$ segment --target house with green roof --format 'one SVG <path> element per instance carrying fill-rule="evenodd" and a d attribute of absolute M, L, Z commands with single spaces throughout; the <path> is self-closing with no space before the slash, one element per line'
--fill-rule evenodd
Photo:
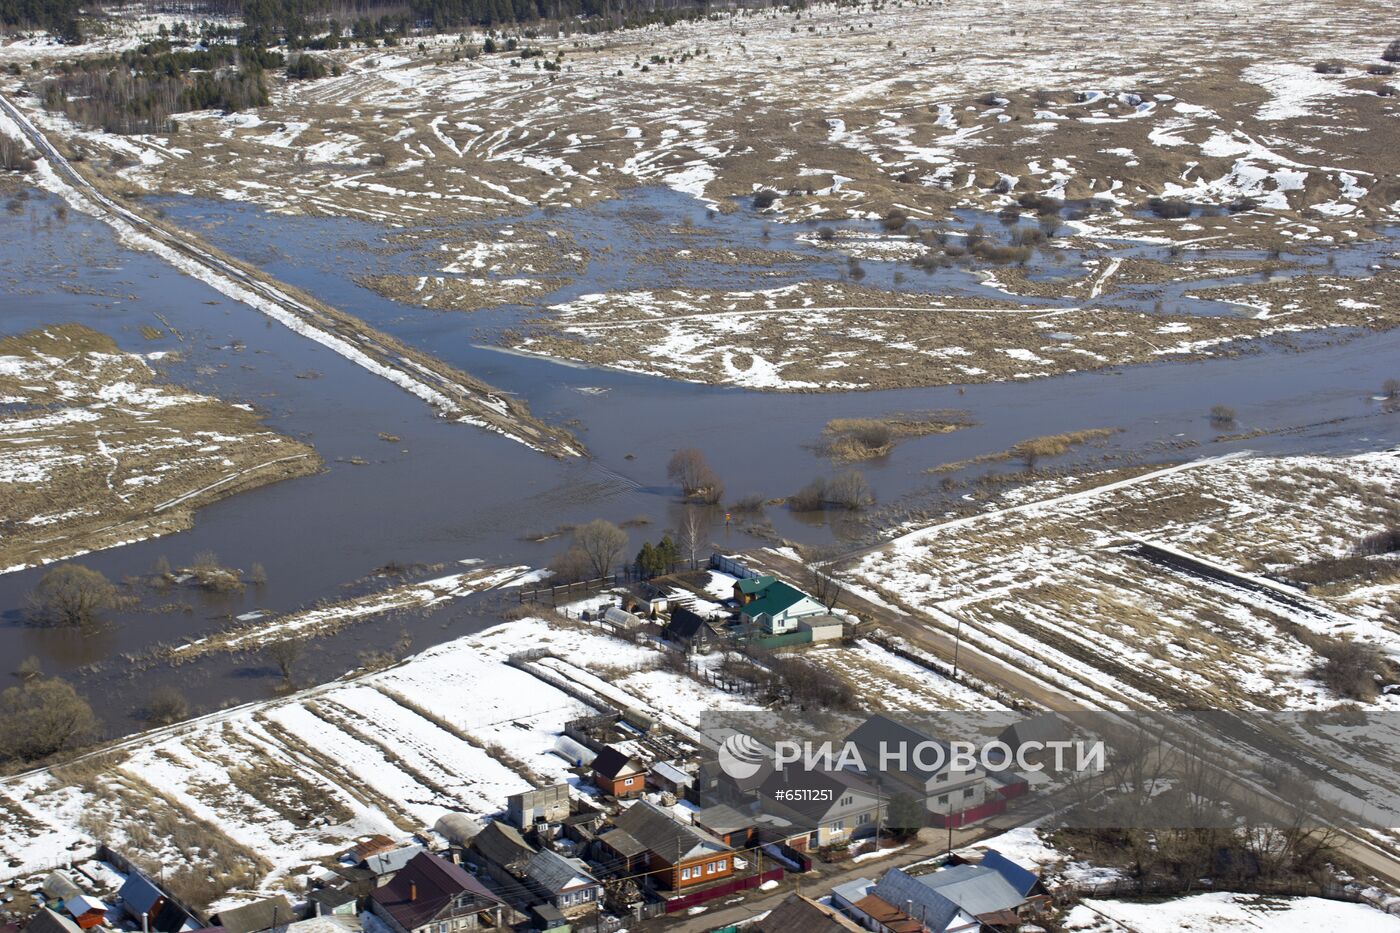
<path fill-rule="evenodd" d="M 740 604 L 740 613 L 745 622 L 762 630 L 766 634 L 775 635 L 797 631 L 800 619 L 824 614 L 828 611 L 822 604 L 798 589 L 771 576 L 764 576 L 740 580 L 735 583 L 736 597 Z"/>

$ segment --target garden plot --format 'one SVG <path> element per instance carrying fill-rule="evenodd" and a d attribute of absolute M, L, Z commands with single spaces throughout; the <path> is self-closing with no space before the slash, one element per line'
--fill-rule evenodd
<path fill-rule="evenodd" d="M 1394 301 L 1333 302 L 1308 314 L 1202 316 L 1189 307 L 1150 313 L 1103 307 L 1047 307 L 879 290 L 846 283 L 817 281 L 762 290 L 742 291 L 673 290 L 591 294 L 554 307 L 511 341 L 518 350 L 685 380 L 776 390 L 870 389 L 1026 379 L 1133 363 L 1238 354 L 1241 341 L 1286 335 L 1319 327 L 1389 328 L 1397 322 Z M 1379 287 L 1380 276 L 1356 285 L 1367 292 Z"/>
<path fill-rule="evenodd" d="M 192 526 L 194 508 L 236 492 L 317 471 L 322 463 L 310 447 L 266 429 L 250 406 L 231 404 L 160 382 L 146 358 L 119 351 L 111 339 L 80 325 L 63 325 L 0 340 L 0 400 L 6 408 L 0 426 L 0 568 L 12 569 L 184 529 Z"/>
<path fill-rule="evenodd" d="M 142 736 L 73 764 L 0 782 L 0 878 L 24 877 L 105 840 L 143 865 L 199 863 L 216 856 L 230 870 L 231 885 L 245 891 L 301 890 L 308 868 L 342 851 L 360 835 L 383 832 L 398 838 L 430 832 L 438 818 L 452 811 L 483 818 L 504 809 L 506 796 L 533 786 L 577 780 L 553 748 L 566 723 L 611 704 L 630 706 L 686 735 L 705 710 L 754 708 L 741 700 L 658 665 L 663 655 L 586 627 L 526 618 L 433 648 L 390 668 L 272 701 L 250 704 Z M 556 653 L 529 661 L 570 688 L 506 662 L 537 648 Z M 201 905 L 217 902 L 224 892 L 191 878 L 184 889 Z M 575 694 L 601 697 L 598 704 L 584 703 Z"/>
<path fill-rule="evenodd" d="M 1353 636 L 1400 657 L 1400 630 L 1386 610 L 1395 600 L 1394 575 L 1373 576 L 1362 586 L 1340 581 L 1311 595 L 1282 583 L 1249 588 L 1177 569 L 1142 555 L 1138 541 L 1163 544 L 1246 573 L 1252 568 L 1289 573 L 1318 561 L 1350 555 L 1364 537 L 1397 521 L 1391 491 L 1400 473 L 1400 454 L 1389 452 L 1328 460 L 1315 457 L 1215 461 L 958 520 L 906 534 L 862 561 L 852 575 L 886 601 L 918 611 L 929 625 L 951 632 L 962 620 L 962 639 L 1029 671 L 1093 705 L 1196 706 L 1268 710 L 1328 707 L 1336 701 L 1310 674 L 1320 660 L 1313 643 Z"/>
<path fill-rule="evenodd" d="M 862 639 L 849 646 L 816 646 L 800 653 L 800 657 L 828 671 L 851 686 L 865 709 L 915 713 L 961 709 L 1002 711 L 1009 708 L 999 702 L 891 652 L 878 644 Z"/>

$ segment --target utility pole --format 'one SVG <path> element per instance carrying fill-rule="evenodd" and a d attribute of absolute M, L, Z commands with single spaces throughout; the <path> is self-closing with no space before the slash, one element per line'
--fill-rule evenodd
<path fill-rule="evenodd" d="M 962 619 L 960 615 L 957 620 L 955 639 L 955 648 L 953 662 L 953 680 L 959 679 L 959 659 Z"/>

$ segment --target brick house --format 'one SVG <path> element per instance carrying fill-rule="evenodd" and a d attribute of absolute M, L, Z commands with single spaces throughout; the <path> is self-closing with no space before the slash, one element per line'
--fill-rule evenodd
<path fill-rule="evenodd" d="M 593 782 L 603 792 L 618 798 L 639 797 L 644 792 L 646 784 L 646 768 L 640 761 L 619 751 L 608 745 L 601 750 L 592 762 Z"/>

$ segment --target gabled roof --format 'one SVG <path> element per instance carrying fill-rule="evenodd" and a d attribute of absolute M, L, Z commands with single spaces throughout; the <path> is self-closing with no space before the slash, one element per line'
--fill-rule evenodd
<path fill-rule="evenodd" d="M 73 897 L 66 898 L 64 904 L 66 910 L 76 918 L 94 912 L 106 913 L 107 905 L 100 900 L 89 895 L 81 894 Z"/>
<path fill-rule="evenodd" d="M 552 897 L 572 888 L 597 884 L 597 880 L 588 870 L 585 864 L 577 859 L 569 859 L 551 850 L 540 850 L 525 867 L 525 875 L 540 888 Z"/>
<path fill-rule="evenodd" d="M 748 595 L 756 595 L 777 581 L 775 576 L 763 575 L 757 577 L 738 579 L 735 584 L 741 593 Z"/>
<path fill-rule="evenodd" d="M 670 620 L 664 630 L 667 637 L 673 640 L 691 640 L 706 629 L 713 629 L 708 619 L 693 611 L 684 607 L 677 607 L 672 611 Z"/>
<path fill-rule="evenodd" d="M 472 839 L 472 849 L 491 862 L 509 871 L 514 871 L 523 866 L 535 853 L 535 849 L 525 841 L 519 832 L 513 826 L 494 821 Z"/>
<path fill-rule="evenodd" d="M 369 896 L 405 930 L 414 930 L 435 918 L 459 896 L 466 895 L 485 905 L 499 904 L 499 899 L 463 869 L 425 851 L 412 859 L 389 883 L 374 890 Z"/>
<path fill-rule="evenodd" d="M 275 896 L 219 912 L 217 922 L 229 933 L 256 933 L 292 923 L 296 918 L 296 913 L 284 895 Z"/>
<path fill-rule="evenodd" d="M 694 775 L 669 762 L 657 762 L 652 767 L 652 772 L 670 783 L 687 787 L 691 786 L 695 779 Z"/>
<path fill-rule="evenodd" d="M 805 593 L 782 581 L 775 581 L 762 590 L 761 595 L 755 600 L 740 608 L 741 614 L 751 619 L 763 615 L 773 616 L 790 608 L 807 597 Z"/>
<path fill-rule="evenodd" d="M 48 908 L 41 908 L 30 920 L 23 933 L 82 933 L 81 928 L 72 920 Z"/>
<path fill-rule="evenodd" d="M 692 817 L 692 823 L 715 834 L 725 834 L 748 829 L 755 825 L 754 818 L 726 804 L 718 804 L 696 811 Z"/>
<path fill-rule="evenodd" d="M 652 853 L 672 865 L 691 859 L 729 851 L 728 847 L 721 841 L 700 830 L 679 823 L 664 811 L 644 799 L 638 802 L 613 819 L 614 825 L 625 832 Z"/>
<path fill-rule="evenodd" d="M 902 910 L 893 906 L 874 894 L 871 894 L 852 902 L 852 906 L 872 919 L 881 927 L 893 933 L 923 933 L 924 927 L 919 921 L 912 918 Z"/>
<path fill-rule="evenodd" d="M 760 787 L 760 799 L 781 802 L 780 812 L 792 811 L 808 822 L 803 828 L 809 829 L 824 821 L 828 813 L 841 806 L 840 801 L 844 795 L 854 793 L 866 798 L 870 808 L 878 806 L 879 792 L 857 775 L 847 771 L 801 770 L 788 768 L 772 771 Z M 783 793 L 794 789 L 802 790 L 799 794 Z"/>
<path fill-rule="evenodd" d="M 894 754 L 900 747 L 906 750 L 907 769 L 892 764 L 887 772 L 925 782 L 946 768 L 950 750 L 947 743 L 932 736 L 911 725 L 897 721 L 883 714 L 876 714 L 871 716 L 848 735 L 846 741 L 860 748 L 867 769 L 875 770 L 880 768 L 882 748 Z M 915 748 L 924 743 L 933 743 L 943 747 L 943 767 L 935 771 L 920 767 L 920 762 L 938 757 L 931 753 L 925 757 L 915 753 Z"/>
<path fill-rule="evenodd" d="M 981 867 L 996 871 L 1016 892 L 1025 897 L 1034 889 L 1039 880 L 1036 874 L 1009 859 L 994 849 L 989 849 L 980 863 Z"/>
<path fill-rule="evenodd" d="M 346 886 L 321 887 L 307 894 L 308 900 L 321 904 L 323 910 L 329 911 L 348 903 L 356 901 L 356 895 Z"/>
<path fill-rule="evenodd" d="M 627 858 L 638 856 L 648 851 L 646 846 L 623 829 L 613 829 L 601 834 L 598 838 L 610 848 L 619 854 Z"/>
<path fill-rule="evenodd" d="M 863 933 L 863 929 L 836 911 L 800 894 L 792 894 L 754 926 L 763 933 Z"/>
<path fill-rule="evenodd" d="M 979 865 L 961 864 L 920 876 L 918 880 L 973 916 L 982 916 L 1016 908 L 1026 900 L 998 871 Z"/>
<path fill-rule="evenodd" d="M 417 855 L 426 849 L 421 845 L 413 845 L 374 854 L 364 860 L 363 867 L 379 876 L 400 870 Z"/>
<path fill-rule="evenodd" d="M 615 779 L 620 776 L 642 773 L 643 769 L 641 764 L 634 758 L 625 754 L 610 746 L 605 746 L 594 759 L 591 765 L 594 772 L 610 780 Z"/>
<path fill-rule="evenodd" d="M 395 848 L 397 843 L 385 834 L 376 834 L 363 840 L 352 847 L 349 854 L 357 862 L 362 861 L 369 856 Z"/>
<path fill-rule="evenodd" d="M 152 882 L 138 871 L 132 871 L 119 890 L 119 895 L 125 909 L 137 918 L 149 912 L 164 896 L 163 892 Z"/>
<path fill-rule="evenodd" d="M 909 875 L 896 867 L 885 872 L 870 894 L 887 904 L 896 907 L 931 930 L 943 931 L 959 912 L 959 906 L 932 888 L 922 883 L 921 879 Z"/>

